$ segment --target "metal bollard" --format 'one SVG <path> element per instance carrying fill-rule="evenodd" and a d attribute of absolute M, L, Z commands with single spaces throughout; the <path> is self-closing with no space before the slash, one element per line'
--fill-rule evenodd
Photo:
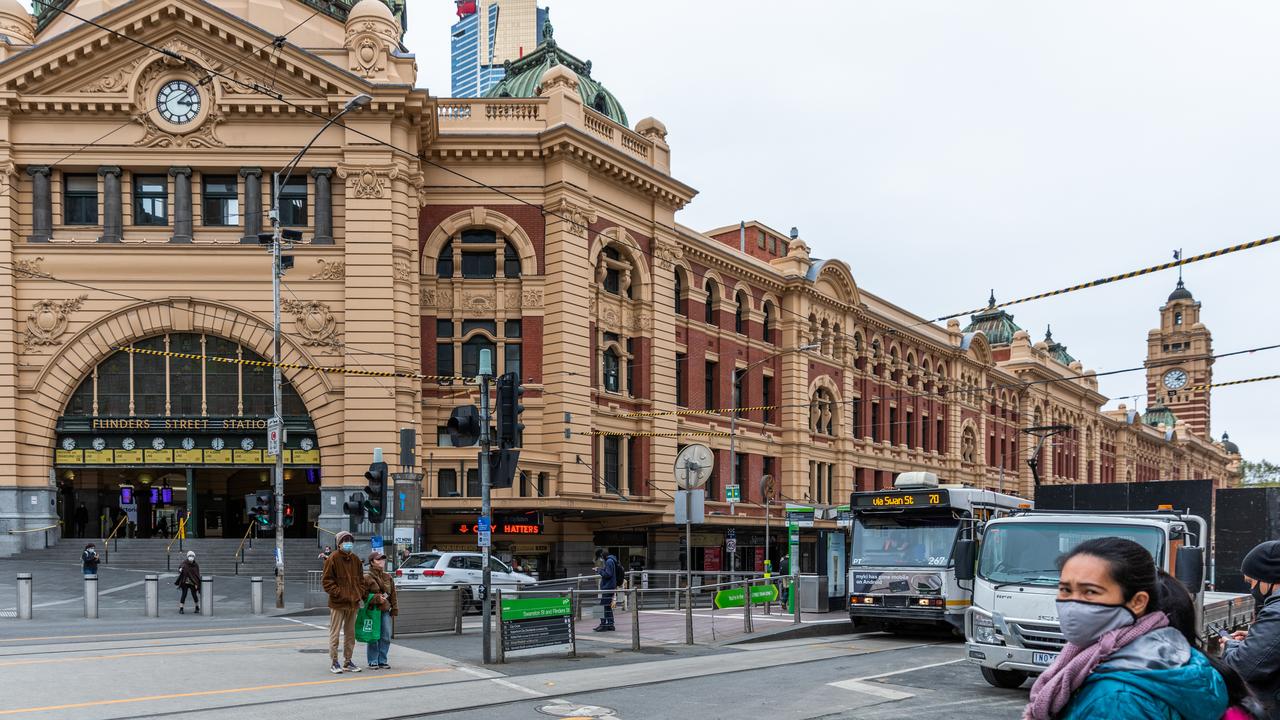
<path fill-rule="evenodd" d="M 98 575 L 84 575 L 84 614 L 86 618 L 93 619 L 98 618 Z"/>
<path fill-rule="evenodd" d="M 201 615 L 208 617 L 213 615 L 213 576 L 202 576 L 201 581 Z"/>
<path fill-rule="evenodd" d="M 745 580 L 742 582 L 744 595 L 743 626 L 744 633 L 750 633 L 753 631 L 751 610 L 751 580 Z"/>
<path fill-rule="evenodd" d="M 640 650 L 640 620 L 638 600 L 640 596 L 636 588 L 633 585 L 629 590 L 629 604 L 631 608 L 633 617 L 632 628 L 632 650 Z"/>
<path fill-rule="evenodd" d="M 262 577 L 254 575 L 251 579 L 251 597 L 252 615 L 263 615 Z"/>
<path fill-rule="evenodd" d="M 144 577 L 145 597 L 145 613 L 146 617 L 159 617 L 158 575 L 147 575 Z"/>
<path fill-rule="evenodd" d="M 800 592 L 799 575 L 796 574 L 792 576 L 792 584 L 790 592 L 790 596 L 792 599 L 793 611 L 794 615 L 793 620 L 793 624 L 801 624 L 802 620 L 801 611 L 801 601 Z"/>
<path fill-rule="evenodd" d="M 32 599 L 32 575 L 29 573 L 17 573 L 17 615 L 18 619 L 31 619 L 33 606 Z"/>

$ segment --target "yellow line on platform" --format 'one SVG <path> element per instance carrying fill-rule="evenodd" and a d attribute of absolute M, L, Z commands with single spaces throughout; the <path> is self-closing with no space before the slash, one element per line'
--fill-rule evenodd
<path fill-rule="evenodd" d="M 196 633 L 222 633 L 230 631 L 255 630 L 264 630 L 273 632 L 285 630 L 296 632 L 301 629 L 295 625 L 281 625 L 277 626 L 261 625 L 225 628 L 208 628 L 198 629 L 176 628 L 172 630 L 132 632 L 103 634 L 70 635 L 15 638 L 0 638 L 0 643 L 28 642 L 37 641 L 94 638 L 116 638 L 120 637 L 131 638 L 150 635 L 180 635 Z"/>
<path fill-rule="evenodd" d="M 317 686 L 362 681 L 418 676 L 448 671 L 453 668 L 436 668 L 426 670 L 385 674 L 377 674 L 361 677 L 352 677 L 310 681 L 306 681 L 214 690 L 104 700 L 6 710 L 0 710 L 0 715 L 11 715 L 135 703 L 241 693 L 269 690 Z"/>

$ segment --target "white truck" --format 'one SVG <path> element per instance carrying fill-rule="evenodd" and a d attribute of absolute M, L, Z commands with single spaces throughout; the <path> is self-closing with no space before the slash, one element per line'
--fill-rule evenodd
<path fill-rule="evenodd" d="M 942 485 L 934 473 L 912 472 L 898 475 L 893 490 L 856 492 L 851 495 L 852 535 L 848 584 L 850 594 L 849 613 L 854 626 L 881 627 L 891 630 L 912 627 L 949 627 L 958 635 L 963 632 L 965 612 L 970 602 L 970 588 L 957 583 L 952 551 L 958 540 L 976 537 L 986 521 L 1019 508 L 1030 508 L 1030 501 L 1013 496 L 959 485 Z"/>
<path fill-rule="evenodd" d="M 1253 601 L 1246 595 L 1203 591 L 1206 556 L 1206 524 L 1201 517 L 1163 509 L 1147 513 L 1050 511 L 1023 510 L 989 522 L 980 540 L 964 540 L 956 544 L 957 575 L 962 583 L 971 582 L 973 601 L 965 617 L 966 657 L 979 666 L 984 679 L 995 687 L 1016 688 L 1051 664 L 1065 643 L 1058 622 L 1056 599 L 1058 578 L 1057 559 L 1083 541 L 1103 537 L 1125 537 L 1149 549 L 1158 566 L 1181 580 L 1193 593 L 1206 637 L 1219 629 L 1230 630 L 1247 624 L 1252 619 Z"/>

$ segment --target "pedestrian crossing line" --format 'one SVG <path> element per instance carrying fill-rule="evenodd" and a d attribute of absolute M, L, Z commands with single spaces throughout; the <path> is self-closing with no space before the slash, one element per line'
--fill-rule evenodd
<path fill-rule="evenodd" d="M 916 694 L 897 690 L 875 683 L 853 679 L 829 683 L 828 685 L 842 689 L 848 690 L 870 695 L 891 701 L 901 700 L 915 697 Z"/>
<path fill-rule="evenodd" d="M 367 682 L 395 678 L 416 677 L 436 673 L 453 671 L 453 668 L 433 668 L 424 670 L 355 677 L 349 677 L 287 683 L 282 683 L 234 688 L 145 696 L 130 698 L 120 698 L 56 705 L 0 710 L 0 716 L 4 716 L 65 710 L 190 698 L 247 693 L 259 691 L 321 686 L 360 682 Z"/>

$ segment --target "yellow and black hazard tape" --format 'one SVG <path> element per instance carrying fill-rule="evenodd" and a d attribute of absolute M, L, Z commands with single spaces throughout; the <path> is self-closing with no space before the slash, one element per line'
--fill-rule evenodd
<path fill-rule="evenodd" d="M 1229 254 L 1264 246 L 1280 241 L 1280 235 L 1277 235 L 1231 246 L 1133 271 L 1110 276 L 1064 288 L 991 305 L 986 307 L 940 317 L 931 322 L 939 322 L 985 312 L 1027 302 L 1065 294 L 1137 277 Z"/>
<path fill-rule="evenodd" d="M 638 437 L 728 437 L 731 433 L 720 431 L 663 432 L 648 432 L 638 431 L 634 432 L 593 430 L 588 434 L 596 436 L 615 436 Z"/>
<path fill-rule="evenodd" d="M 687 409 L 664 411 L 650 411 L 626 413 L 619 415 L 623 418 L 652 417 L 675 415 L 702 415 L 740 413 L 744 412 L 777 409 L 778 405 L 762 405 L 749 407 L 710 409 Z"/>
<path fill-rule="evenodd" d="M 419 373 L 392 371 L 375 371 L 362 368 L 353 368 L 345 366 L 318 366 L 307 364 L 276 362 L 261 360 L 252 360 L 199 354 L 157 350 L 127 346 L 117 346 L 113 349 L 123 352 L 195 360 L 201 360 L 258 367 L 278 367 L 283 369 L 306 370 L 325 373 L 350 375 L 366 377 L 390 377 L 424 380 L 468 382 L 472 380 L 459 376 L 450 376 L 428 375 Z"/>
<path fill-rule="evenodd" d="M 1273 374 L 1275 375 L 1262 376 L 1238 380 L 1188 386 L 1176 394 L 1188 392 L 1194 392 L 1208 389 L 1247 384 L 1280 379 L 1280 374 Z"/>

